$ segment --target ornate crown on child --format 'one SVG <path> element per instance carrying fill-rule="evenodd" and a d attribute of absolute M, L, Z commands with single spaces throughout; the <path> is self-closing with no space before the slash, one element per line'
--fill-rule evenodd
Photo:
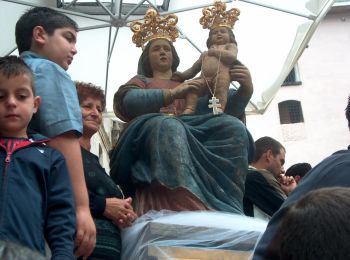
<path fill-rule="evenodd" d="M 231 29 L 232 29 L 240 14 L 240 10 L 236 8 L 233 8 L 227 11 L 226 10 L 226 4 L 220 1 L 214 1 L 214 6 L 210 8 L 210 7 L 203 8 L 203 12 L 202 10 L 203 15 L 200 19 L 200 23 L 203 27 L 204 29 L 208 28 L 209 29 L 213 29 L 217 27 L 227 27 Z"/>
<path fill-rule="evenodd" d="M 167 16 L 163 18 L 161 18 L 158 12 L 155 9 L 149 8 L 145 14 L 144 19 L 144 23 L 139 21 L 135 21 L 130 24 L 130 27 L 134 34 L 132 40 L 136 45 L 138 47 L 142 47 L 143 49 L 145 43 L 149 41 L 154 39 L 161 38 L 174 42 L 179 35 L 179 33 L 176 27 L 178 20 L 177 16 L 173 14 Z"/>

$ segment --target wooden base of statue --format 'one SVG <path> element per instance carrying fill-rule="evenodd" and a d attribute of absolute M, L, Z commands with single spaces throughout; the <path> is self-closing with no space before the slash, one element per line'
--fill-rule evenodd
<path fill-rule="evenodd" d="M 248 260 L 252 253 L 256 240 L 252 239 L 249 241 L 245 241 L 239 244 L 235 245 L 235 249 L 214 249 L 192 246 L 166 246 L 161 243 L 158 245 L 153 244 L 147 247 L 148 260 L 163 260 L 167 259 L 178 260 L 192 260 L 196 259 L 207 260 L 219 259 L 228 260 Z M 204 227 L 198 227 L 178 225 L 174 225 L 155 223 L 150 223 L 149 238 L 151 242 L 154 237 L 161 235 L 164 237 L 164 241 L 179 238 L 190 230 L 195 234 L 197 233 L 206 232 L 214 228 Z M 218 247 L 227 241 L 216 242 Z"/>
<path fill-rule="evenodd" d="M 148 249 L 148 255 L 149 259 L 160 260 L 170 259 L 175 260 L 192 260 L 196 259 L 207 260 L 219 259 L 226 260 L 247 260 L 251 257 L 251 252 L 243 251 L 237 251 L 217 249 L 195 248 L 174 246 L 170 247 L 164 246 L 149 246 Z"/>

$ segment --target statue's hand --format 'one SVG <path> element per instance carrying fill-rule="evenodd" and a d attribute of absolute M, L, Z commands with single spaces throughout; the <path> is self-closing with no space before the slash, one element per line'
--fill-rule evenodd
<path fill-rule="evenodd" d="M 246 94 L 251 96 L 253 92 L 253 85 L 251 76 L 250 72 L 247 67 L 237 60 L 230 71 L 230 77 L 231 81 L 237 81 L 240 85 L 242 89 Z"/>
<path fill-rule="evenodd" d="M 201 93 L 203 88 L 203 85 L 200 79 L 194 79 L 182 83 L 175 88 L 170 90 L 172 95 L 175 99 L 184 99 L 187 95 L 189 93 Z"/>
<path fill-rule="evenodd" d="M 163 89 L 164 106 L 167 106 L 173 102 L 177 99 L 185 99 L 188 94 L 191 93 L 195 93 L 199 96 L 202 96 L 207 93 L 207 89 L 205 84 L 204 86 L 204 82 L 199 78 L 197 78 L 182 83 L 172 89 Z"/>
<path fill-rule="evenodd" d="M 196 93 L 198 96 L 202 96 L 208 93 L 207 85 L 206 84 L 203 80 L 203 79 L 199 77 L 191 80 L 186 81 L 185 83 L 192 86 L 192 90 L 191 91 Z"/>

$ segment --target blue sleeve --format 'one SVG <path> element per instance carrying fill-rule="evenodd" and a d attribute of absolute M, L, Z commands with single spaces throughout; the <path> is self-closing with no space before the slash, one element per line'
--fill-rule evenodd
<path fill-rule="evenodd" d="M 41 97 L 41 103 L 37 113 L 33 117 L 31 122 L 29 128 L 50 138 L 63 134 L 69 131 L 74 131 L 79 137 L 82 132 L 82 117 L 76 90 L 73 82 L 68 74 L 60 67 L 52 62 L 41 59 L 41 63 L 37 62 L 31 65 L 34 75 L 34 84 L 36 92 L 36 95 Z"/>
<path fill-rule="evenodd" d="M 67 167 L 63 155 L 52 148 L 52 160 L 51 172 L 50 170 L 47 186 L 47 211 L 45 233 L 46 238 L 52 253 L 52 259 L 73 259 L 75 226 L 76 222 L 74 199 Z"/>
<path fill-rule="evenodd" d="M 160 89 L 130 89 L 125 95 L 123 101 L 123 107 L 127 114 L 128 118 L 133 118 L 144 114 L 153 113 L 159 113 L 161 107 L 163 107 L 163 91 Z"/>

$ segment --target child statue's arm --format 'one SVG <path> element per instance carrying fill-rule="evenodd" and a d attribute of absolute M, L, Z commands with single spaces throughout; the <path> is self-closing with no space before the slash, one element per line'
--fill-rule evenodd
<path fill-rule="evenodd" d="M 181 82 L 192 78 L 196 76 L 195 75 L 201 71 L 202 61 L 202 57 L 208 52 L 203 52 L 197 61 L 188 69 L 183 72 L 178 72 L 173 73 L 172 80 L 175 80 Z"/>

